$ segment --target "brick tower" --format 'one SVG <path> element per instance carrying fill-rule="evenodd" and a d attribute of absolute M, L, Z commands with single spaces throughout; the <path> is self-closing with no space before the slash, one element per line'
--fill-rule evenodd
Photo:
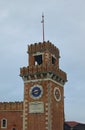
<path fill-rule="evenodd" d="M 23 111 L 23 130 L 63 130 L 64 120 L 64 85 L 67 80 L 66 73 L 62 71 L 59 67 L 59 57 L 60 57 L 59 53 L 59 49 L 53 45 L 53 44 L 48 41 L 47 42 L 39 43 L 32 44 L 28 46 L 28 53 L 29 57 L 28 62 L 29 66 L 21 68 L 20 71 L 20 75 L 23 79 L 24 83 L 24 92 Z"/>

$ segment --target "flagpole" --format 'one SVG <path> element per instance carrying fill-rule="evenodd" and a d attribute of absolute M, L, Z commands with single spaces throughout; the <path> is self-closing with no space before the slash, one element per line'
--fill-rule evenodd
<path fill-rule="evenodd" d="M 42 19 L 41 23 L 42 23 L 43 35 L 43 43 L 45 41 L 44 30 L 44 14 L 42 12 Z"/>

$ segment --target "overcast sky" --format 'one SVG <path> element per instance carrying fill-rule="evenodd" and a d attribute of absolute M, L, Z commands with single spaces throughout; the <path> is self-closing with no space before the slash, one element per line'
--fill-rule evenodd
<path fill-rule="evenodd" d="M 85 123 L 85 0 L 30 0 L 0 0 L 0 102 L 5 101 L 22 101 L 23 99 L 23 82 L 21 78 L 20 76 L 19 78 L 20 67 L 27 66 L 28 64 L 27 49 L 27 45 L 31 43 L 40 42 L 42 42 L 42 23 L 41 25 L 42 12 L 44 12 L 45 18 L 45 41 L 49 40 L 50 41 L 56 46 L 59 48 L 61 57 L 60 60 L 60 68 L 66 72 L 68 77 L 68 81 L 65 85 L 64 87 L 65 103 L 65 119 Z"/>

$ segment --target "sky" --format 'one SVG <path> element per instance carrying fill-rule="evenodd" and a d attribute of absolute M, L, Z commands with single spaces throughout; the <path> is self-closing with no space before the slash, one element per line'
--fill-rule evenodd
<path fill-rule="evenodd" d="M 45 41 L 49 41 L 59 48 L 61 57 L 59 62 L 60 64 L 60 69 L 61 69 L 67 73 L 68 83 L 67 81 L 64 87 L 64 92 L 65 100 L 64 98 L 65 110 L 65 120 L 68 121 L 75 121 L 83 123 L 85 123 L 85 0 L 36 0 L 36 2 L 33 0 L 0 0 L 0 102 L 21 101 L 23 100 L 23 82 L 21 77 L 19 76 L 20 72 L 20 68 L 24 66 L 28 66 L 28 61 L 27 46 L 32 43 L 38 42 L 42 42 L 42 26 L 41 22 L 42 16 L 42 12 L 44 13 L 45 29 Z"/>

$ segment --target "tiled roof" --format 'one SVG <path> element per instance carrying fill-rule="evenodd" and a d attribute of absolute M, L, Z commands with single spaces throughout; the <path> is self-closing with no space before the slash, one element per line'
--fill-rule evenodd
<path fill-rule="evenodd" d="M 79 124 L 80 124 L 80 123 L 73 121 L 66 121 L 65 123 L 71 127 L 73 127 Z"/>

